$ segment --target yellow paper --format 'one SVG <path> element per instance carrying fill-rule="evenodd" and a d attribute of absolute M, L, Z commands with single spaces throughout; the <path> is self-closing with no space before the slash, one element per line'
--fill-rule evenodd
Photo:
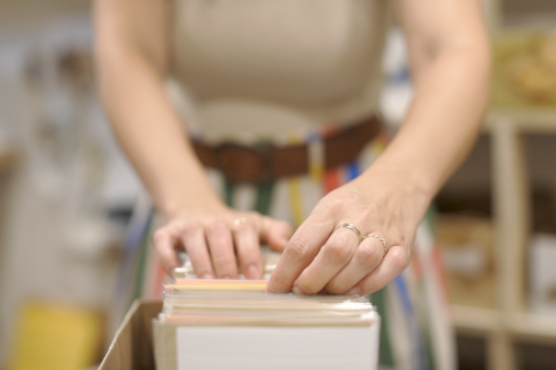
<path fill-rule="evenodd" d="M 77 370 L 86 368 L 94 364 L 99 353 L 102 329 L 102 322 L 99 314 L 75 307 L 48 303 L 32 302 L 23 306 L 16 329 L 12 360 L 7 370 Z"/>

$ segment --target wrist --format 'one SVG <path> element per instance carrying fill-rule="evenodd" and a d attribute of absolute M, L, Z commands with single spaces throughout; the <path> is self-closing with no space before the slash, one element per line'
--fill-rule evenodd
<path fill-rule="evenodd" d="M 216 194 L 191 194 L 191 196 L 169 197 L 163 201 L 160 210 L 166 219 L 172 219 L 184 217 L 194 214 L 205 214 L 221 212 L 227 209 L 226 205 L 220 200 Z"/>
<path fill-rule="evenodd" d="M 432 179 L 427 177 L 417 166 L 412 166 L 402 165 L 395 163 L 379 162 L 377 161 L 356 180 L 364 190 L 362 192 L 370 192 L 369 196 L 375 197 L 377 190 L 383 192 L 381 195 L 388 199 L 397 198 L 399 204 L 404 204 L 414 210 L 417 214 L 421 215 L 425 214 L 436 192 Z"/>

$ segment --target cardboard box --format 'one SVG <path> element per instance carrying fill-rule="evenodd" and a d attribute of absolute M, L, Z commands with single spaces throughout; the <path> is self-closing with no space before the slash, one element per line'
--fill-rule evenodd
<path fill-rule="evenodd" d="M 125 317 L 112 342 L 105 357 L 98 370 L 155 370 L 155 366 L 153 346 L 153 330 L 152 319 L 156 317 L 162 311 L 162 302 L 158 301 L 136 300 L 133 304 Z"/>
<path fill-rule="evenodd" d="M 153 319 L 157 317 L 162 310 L 162 301 L 136 300 L 128 311 L 109 348 L 105 357 L 98 370 L 155 370 L 155 358 L 153 342 Z M 371 362 L 376 364 L 370 367 L 375 369 L 378 361 L 378 326 L 374 326 L 371 330 L 375 331 L 372 335 L 374 343 L 369 349 L 373 351 L 371 358 Z M 170 368 L 175 367 L 174 363 L 170 363 Z M 378 320 L 375 325 L 380 325 Z"/>

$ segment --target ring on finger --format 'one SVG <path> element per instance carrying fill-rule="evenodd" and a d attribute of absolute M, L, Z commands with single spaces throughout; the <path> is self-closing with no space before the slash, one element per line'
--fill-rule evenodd
<path fill-rule="evenodd" d="M 366 235 L 361 238 L 361 241 L 367 238 L 372 237 L 373 237 L 379 240 L 383 246 L 384 251 L 384 255 L 386 254 L 387 250 L 386 244 L 386 240 L 375 234 L 374 234 L 371 233 Z"/>
<path fill-rule="evenodd" d="M 240 218 L 236 218 L 233 222 L 234 227 L 235 226 L 239 226 L 239 225 L 247 222 L 247 218 L 243 217 L 238 217 Z"/>
<path fill-rule="evenodd" d="M 343 224 L 338 225 L 336 229 L 345 228 L 352 230 L 357 236 L 360 243 L 363 239 L 361 236 L 362 235 L 358 228 L 351 224 L 347 223 L 341 223 Z"/>

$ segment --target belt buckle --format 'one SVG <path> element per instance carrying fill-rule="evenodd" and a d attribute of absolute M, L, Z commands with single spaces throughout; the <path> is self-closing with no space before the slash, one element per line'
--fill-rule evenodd
<path fill-rule="evenodd" d="M 244 145 L 233 142 L 224 142 L 215 147 L 215 155 L 214 162 L 218 168 L 222 171 L 226 178 L 233 182 L 240 182 L 263 183 L 273 180 L 273 152 L 274 146 L 269 143 L 261 143 L 251 146 Z M 259 166 L 256 165 L 258 160 Z"/>

